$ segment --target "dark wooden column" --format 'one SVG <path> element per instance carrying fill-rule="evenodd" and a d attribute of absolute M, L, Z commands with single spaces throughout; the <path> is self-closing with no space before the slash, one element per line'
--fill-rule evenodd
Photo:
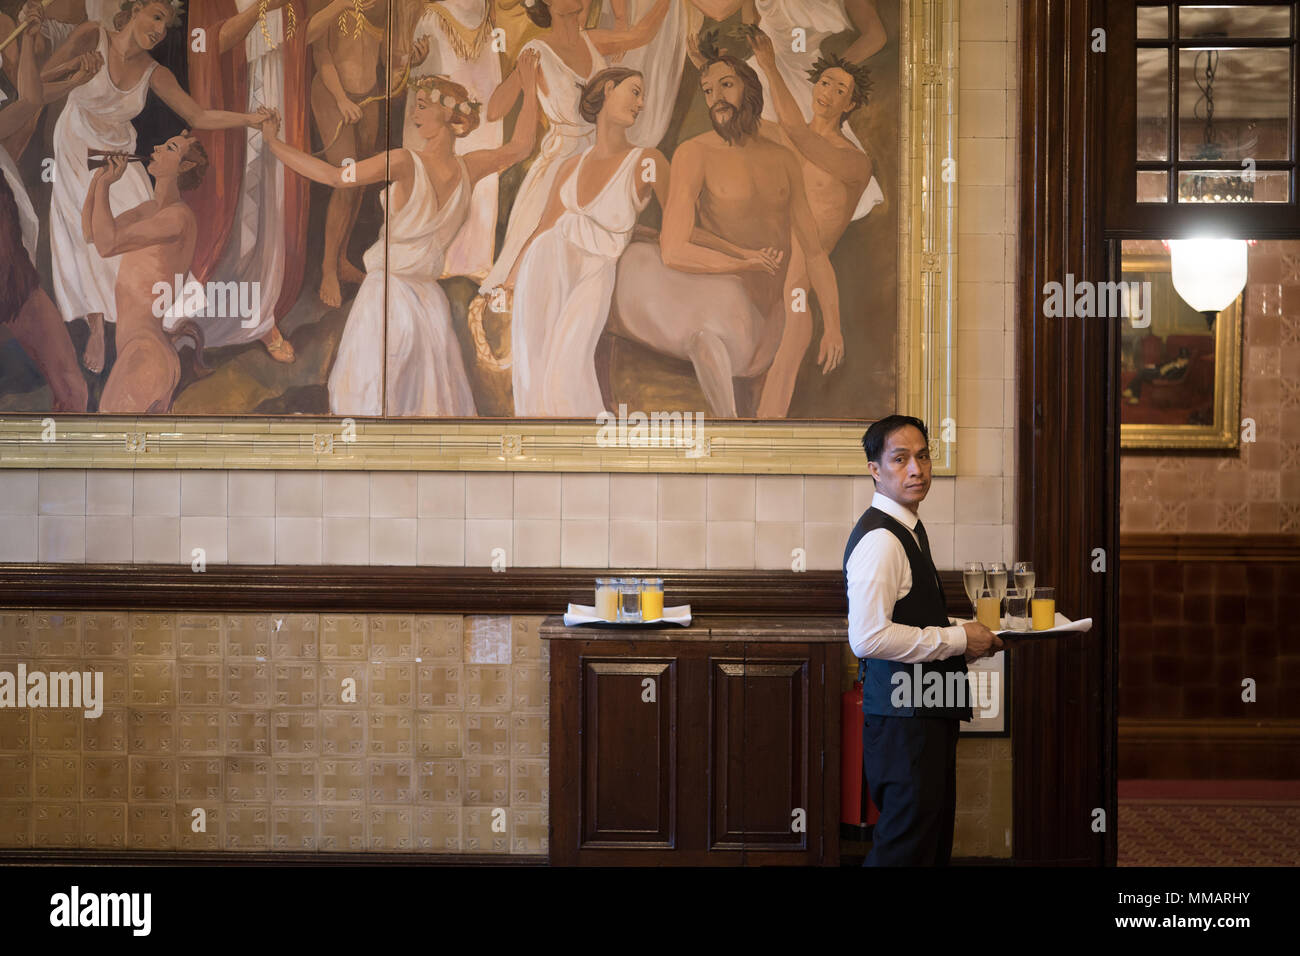
<path fill-rule="evenodd" d="M 1017 289 L 1017 557 L 1034 560 L 1039 584 L 1058 587 L 1058 606 L 1070 617 L 1092 616 L 1095 628 L 1085 638 L 1017 647 L 1012 708 L 1014 859 L 1029 864 L 1114 865 L 1116 858 L 1116 734 L 1115 679 L 1117 663 L 1118 422 L 1112 375 L 1117 320 L 1043 317 L 1042 288 L 1049 281 L 1105 280 L 1106 261 L 1102 229 L 1101 161 L 1108 110 L 1102 82 L 1107 53 L 1091 53 L 1091 29 L 1105 24 L 1104 0 L 1021 0 L 1020 210 Z M 1092 830 L 1094 809 L 1105 809 L 1105 833 Z M 1103 549 L 1106 572 L 1090 570 L 1096 548 Z"/>

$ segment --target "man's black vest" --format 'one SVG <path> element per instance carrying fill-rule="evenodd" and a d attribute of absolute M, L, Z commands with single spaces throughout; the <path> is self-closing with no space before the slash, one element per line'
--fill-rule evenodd
<path fill-rule="evenodd" d="M 868 658 L 861 661 L 859 676 L 863 684 L 863 713 L 869 715 L 944 717 L 969 721 L 972 717 L 966 676 L 967 670 L 963 653 L 945 659 L 920 663 L 921 685 L 916 685 L 916 664 Z M 844 569 L 847 587 L 847 565 L 850 557 L 863 536 L 872 530 L 884 528 L 892 533 L 902 545 L 910 565 L 912 585 L 907 595 L 895 603 L 891 618 L 893 622 L 917 627 L 950 626 L 941 584 L 931 557 L 922 551 L 908 529 L 884 511 L 871 507 L 861 516 L 849 538 L 844 555 Z M 923 694 L 933 672 L 941 682 L 941 702 L 955 704 L 961 701 L 962 706 L 923 706 Z M 910 706 L 894 706 L 891 697 L 900 685 L 894 681 L 894 675 L 902 672 L 911 686 Z M 963 698 L 951 699 L 950 688 L 958 681 Z"/>

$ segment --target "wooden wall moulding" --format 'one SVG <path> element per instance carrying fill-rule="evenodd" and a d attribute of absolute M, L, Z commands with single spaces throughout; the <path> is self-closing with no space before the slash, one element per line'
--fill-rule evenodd
<path fill-rule="evenodd" d="M 1123 535 L 1120 540 L 1121 560 L 1139 560 L 1252 563 L 1300 563 L 1300 535 L 1286 534 L 1233 534 L 1185 533 L 1179 534 L 1137 533 Z"/>
<path fill-rule="evenodd" d="M 836 571 L 807 572 L 634 569 L 628 570 L 520 568 L 497 573 L 485 567 L 255 566 L 211 565 L 202 574 L 180 567 L 157 565 L 38 565 L 0 564 L 0 607 L 101 610 L 105 609 L 378 613 L 549 614 L 563 611 L 569 602 L 591 603 L 595 577 L 614 573 L 662 577 L 671 603 L 690 603 L 695 613 L 843 617 L 848 613 L 843 573 Z M 958 570 L 940 572 L 950 610 L 956 615 L 968 603 Z"/>

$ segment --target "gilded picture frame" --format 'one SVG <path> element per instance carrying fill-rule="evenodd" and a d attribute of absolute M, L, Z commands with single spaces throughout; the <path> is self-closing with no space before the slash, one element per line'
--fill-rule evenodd
<path fill-rule="evenodd" d="M 19 413 L 0 416 L 0 468 L 98 468 L 502 471 L 599 471 L 709 473 L 859 474 L 863 471 L 861 435 L 869 420 L 803 420 L 704 419 L 689 441 L 649 445 L 608 431 L 591 422 L 509 418 L 443 419 L 376 419 L 302 415 L 251 417 L 194 415 L 130 416 Z M 950 168 L 957 151 L 957 0 L 899 0 L 899 106 L 897 410 L 930 422 L 935 475 L 956 474 L 955 429 L 944 425 L 956 421 L 957 186 Z"/>
<path fill-rule="evenodd" d="M 1182 449 L 1231 450 L 1241 446 L 1241 369 L 1243 346 L 1243 295 L 1239 295 L 1234 302 L 1216 316 L 1212 330 L 1204 327 L 1204 318 L 1181 301 L 1172 285 L 1169 255 L 1123 255 L 1121 276 L 1125 282 L 1151 282 L 1150 326 L 1138 328 L 1126 321 L 1121 339 L 1121 448 L 1157 450 Z M 1179 343 L 1194 343 L 1201 339 L 1212 341 L 1212 357 L 1192 347 L 1188 349 L 1191 366 L 1186 373 L 1176 367 Z"/>

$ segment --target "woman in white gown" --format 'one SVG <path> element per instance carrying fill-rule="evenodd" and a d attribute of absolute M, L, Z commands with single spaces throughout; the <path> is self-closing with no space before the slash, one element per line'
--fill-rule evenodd
<path fill-rule="evenodd" d="M 638 71 L 615 67 L 596 74 L 582 92 L 578 107 L 584 119 L 596 125 L 596 144 L 562 165 L 545 214 L 518 265 L 512 327 L 514 412 L 518 416 L 594 417 L 605 410 L 594 366 L 595 348 L 608 317 L 619 259 L 630 240 L 639 214 L 648 203 L 652 187 L 666 205 L 670 166 L 658 149 L 633 146 L 628 135 L 644 105 L 644 79 Z"/>
<path fill-rule="evenodd" d="M 578 87 L 607 66 L 605 57 L 637 49 L 653 39 L 670 5 L 681 0 L 658 0 L 646 16 L 626 30 L 580 29 L 583 0 L 524 0 L 529 19 L 549 32 L 526 43 L 521 51 L 534 50 L 540 55 L 539 101 L 549 125 L 539 151 L 517 193 L 512 205 L 502 248 L 480 291 L 486 296 L 506 283 L 524 246 L 540 222 L 561 164 L 594 144 L 595 130 L 578 114 Z M 493 94 L 488 104 L 488 121 L 499 119 L 512 108 L 520 92 L 516 73 L 512 73 Z M 507 10 L 521 1 L 502 0 L 501 6 Z"/>
<path fill-rule="evenodd" d="M 458 340 L 452 327 L 449 302 L 438 281 L 448 247 L 468 216 L 474 184 L 522 160 L 532 150 L 537 128 L 537 53 L 520 55 L 519 74 L 526 101 L 509 144 L 456 156 L 455 141 L 478 126 L 478 104 L 471 101 L 465 88 L 442 77 L 423 77 L 409 81 L 417 104 L 409 117 L 425 146 L 421 150 L 395 149 L 366 159 L 349 168 L 335 167 L 289 146 L 277 137 L 278 117 L 271 117 L 262 128 L 273 154 L 298 174 L 335 188 L 358 188 L 388 180 L 382 199 L 386 215 L 386 228 L 364 257 L 367 272 L 351 308 L 329 378 L 330 412 L 339 415 L 468 417 L 477 414 Z"/>
<path fill-rule="evenodd" d="M 165 0 L 131 0 L 118 12 L 112 32 L 93 19 L 80 24 L 50 58 L 42 74 L 44 79 L 59 75 L 70 61 L 95 51 L 105 66 L 88 82 L 71 92 L 54 130 L 55 165 L 50 217 L 52 265 L 56 299 L 66 322 L 85 316 L 92 332 L 82 361 L 91 372 L 102 371 L 104 358 L 104 321 L 116 322 L 115 287 L 121 256 L 103 258 L 85 238 L 82 223 L 83 204 L 93 175 L 87 164 L 87 150 L 136 153 L 136 133 L 131 121 L 141 112 L 151 90 L 194 129 L 223 129 L 259 126 L 266 112 L 247 114 L 202 109 L 179 85 L 173 74 L 148 53 L 179 20 L 178 10 Z M 142 164 L 130 164 L 125 175 L 111 187 L 110 206 L 116 216 L 152 199 L 152 186 Z"/>
<path fill-rule="evenodd" d="M 657 146 L 664 137 L 672 116 L 686 59 L 689 12 L 684 2 L 673 2 L 650 43 L 625 55 L 617 64 L 641 72 L 644 84 L 645 106 L 628 134 L 629 142 L 639 146 Z M 627 23 L 637 23 L 649 13 L 654 0 L 623 0 L 622 11 Z M 613 28 L 618 22 L 618 4 L 607 2 L 602 8 L 599 22 L 602 27 Z"/>

